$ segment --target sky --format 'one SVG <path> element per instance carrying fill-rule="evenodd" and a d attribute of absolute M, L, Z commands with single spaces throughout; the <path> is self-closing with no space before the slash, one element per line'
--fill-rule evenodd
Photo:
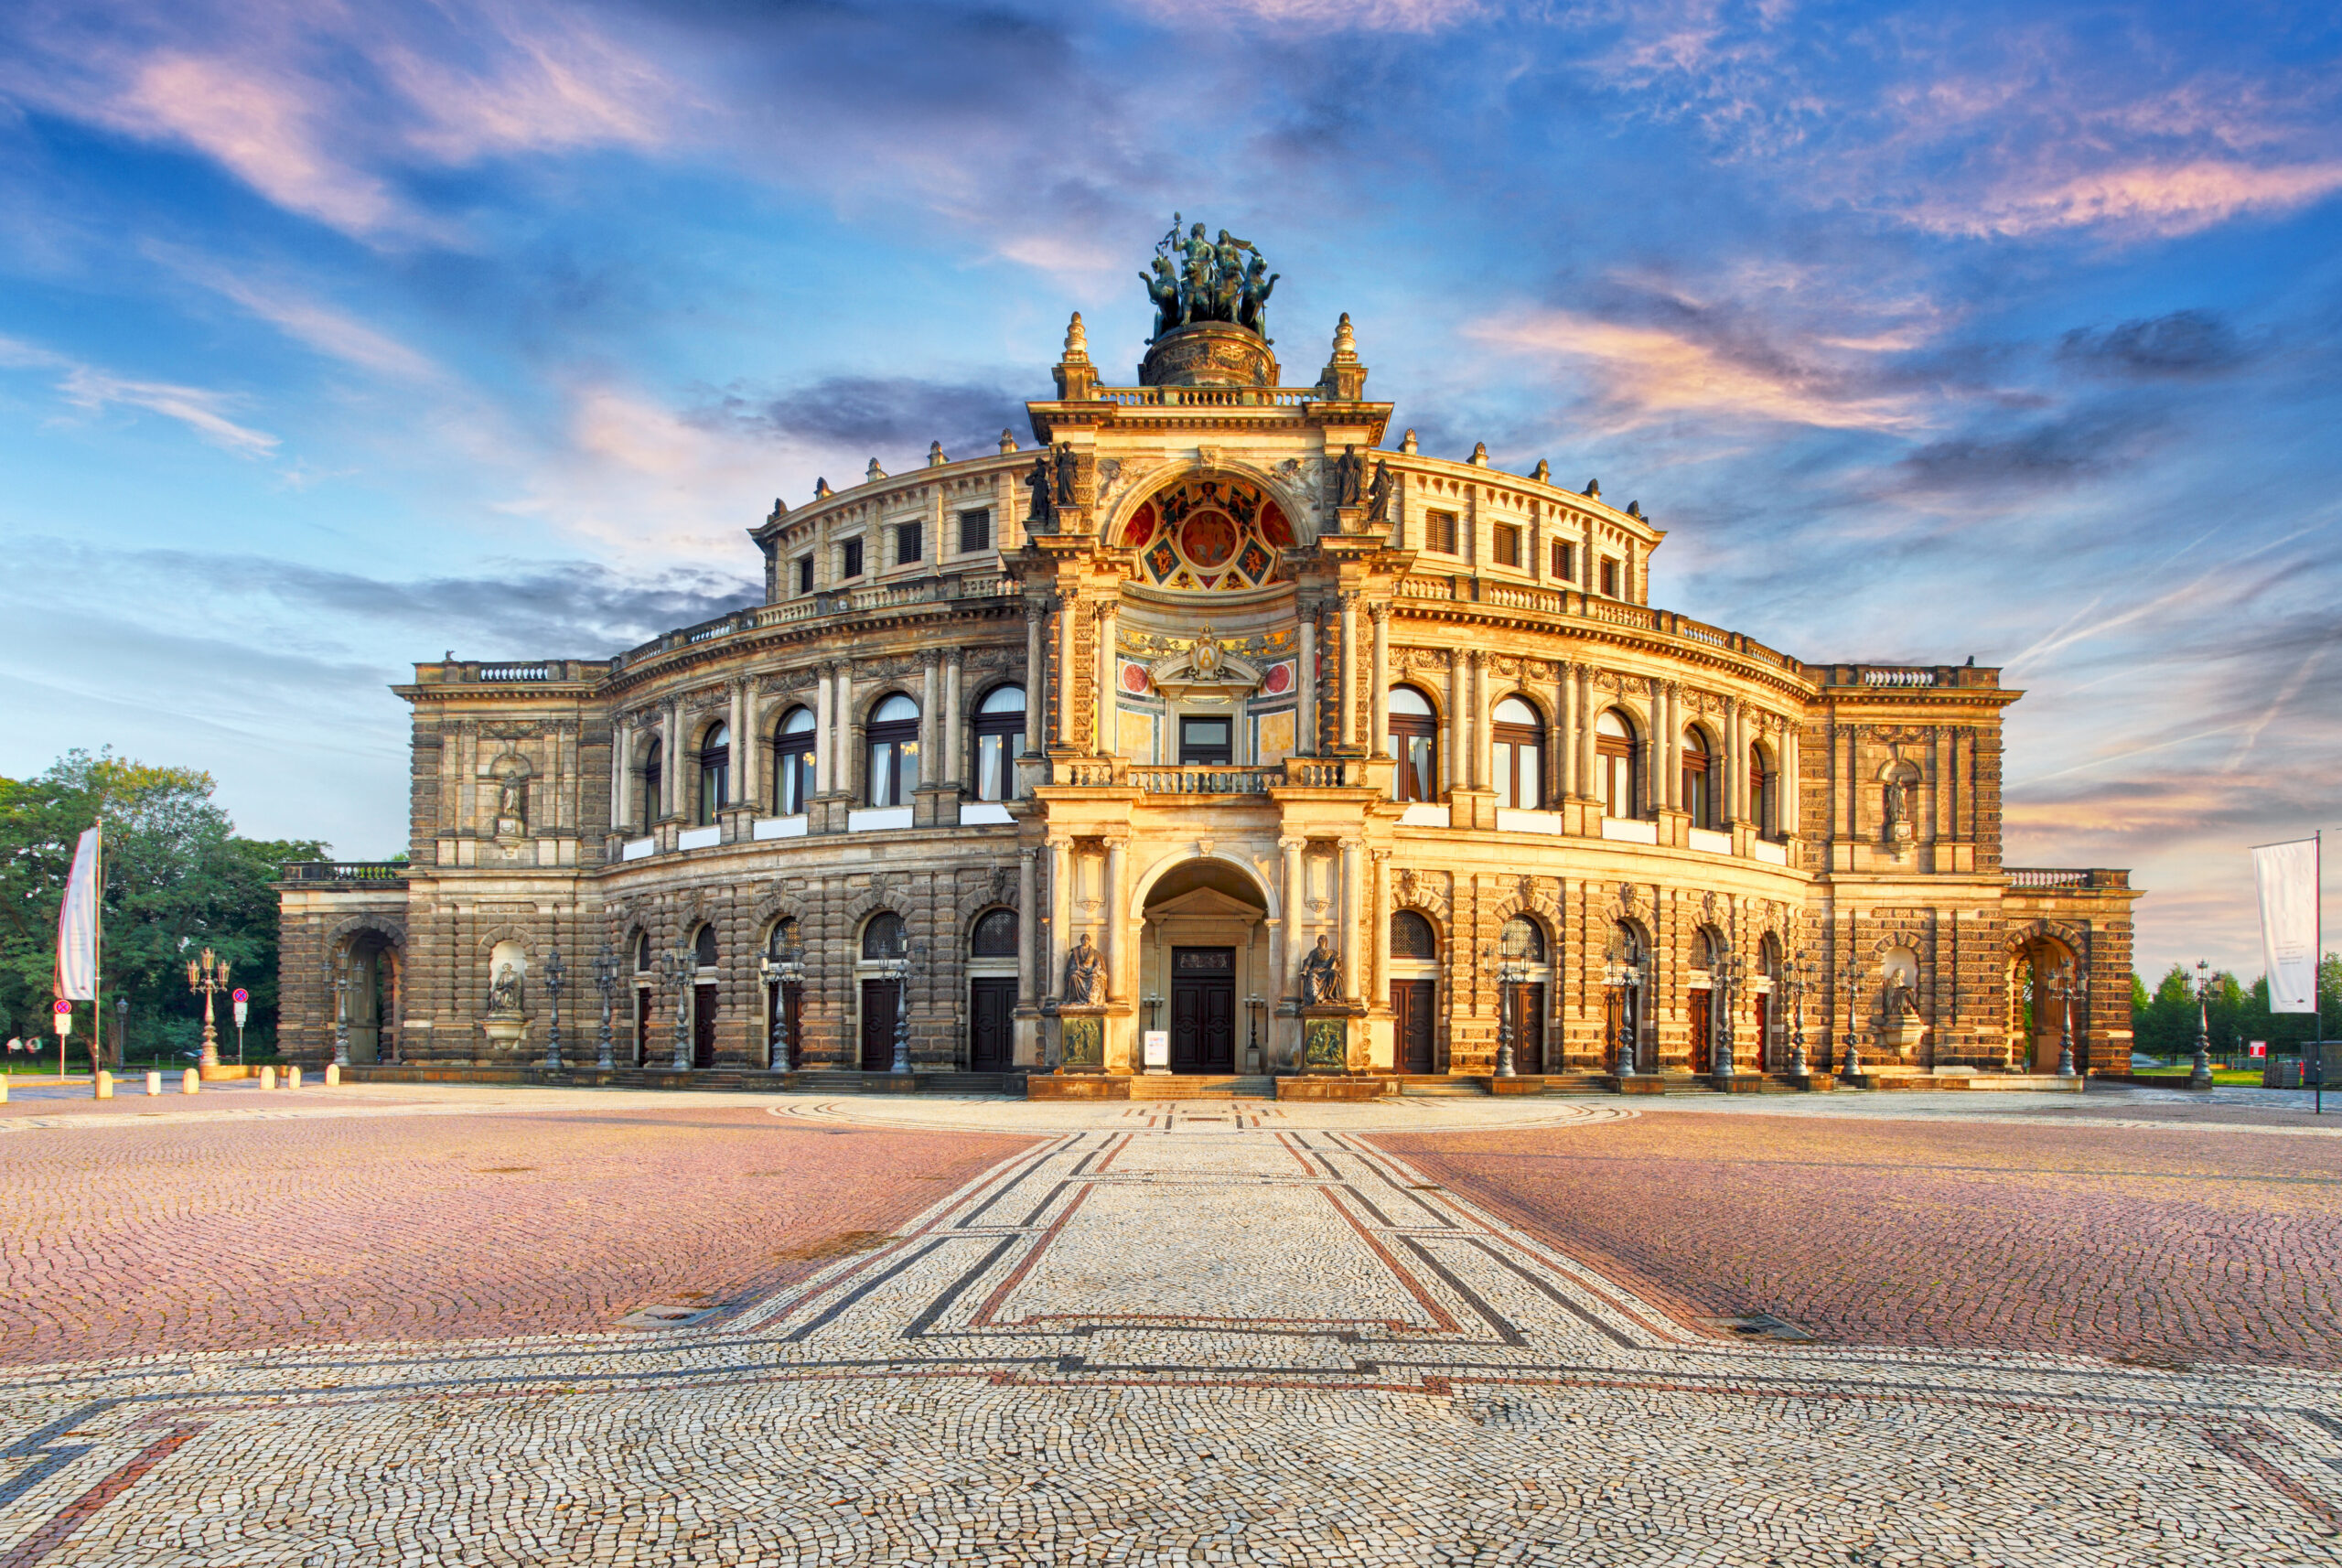
<path fill-rule="evenodd" d="M 1254 241 L 1283 275 L 1269 317 L 1291 380 L 1311 379 L 1347 310 L 1379 396 L 1433 453 L 1469 453 L 1641 502 L 1665 530 L 1651 598 L 1812 660 L 1979 661 L 2028 694 L 2007 714 L 2006 857 L 2010 865 L 2133 867 L 2142 971 L 2195 959 L 2260 972 L 2247 845 L 2331 828 L 2342 697 L 2342 13 L 2309 5 L 1479 4 L 1470 0 L 1098 0 L 989 4 L 16 0 L 0 10 L 0 546 L 13 586 L 0 629 L 0 773 L 23 777 L 75 746 L 209 769 L 242 831 L 378 858 L 403 845 L 406 710 L 386 688 L 419 659 L 600 656 L 757 596 L 758 558 L 744 535 L 773 501 L 919 463 L 931 439 L 976 456 L 1041 394 L 1071 310 L 1111 377 L 1137 360 L 1152 316 L 1136 274 L 1176 210 Z"/>

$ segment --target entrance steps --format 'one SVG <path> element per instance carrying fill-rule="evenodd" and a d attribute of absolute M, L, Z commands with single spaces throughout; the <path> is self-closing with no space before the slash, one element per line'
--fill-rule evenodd
<path fill-rule="evenodd" d="M 1488 1078 L 1454 1075 L 1424 1075 L 1410 1074 L 1399 1076 L 1400 1093 L 1403 1096 L 1460 1096 L 1485 1097 L 1492 1092 Z"/>
<path fill-rule="evenodd" d="M 1248 1075 L 1182 1075 L 1140 1074 L 1130 1078 L 1129 1098 L 1136 1101 L 1252 1099 L 1274 1099 L 1274 1082 L 1271 1077 Z"/>

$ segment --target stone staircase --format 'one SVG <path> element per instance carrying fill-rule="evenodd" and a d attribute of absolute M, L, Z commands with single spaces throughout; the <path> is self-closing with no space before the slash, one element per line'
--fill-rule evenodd
<path fill-rule="evenodd" d="M 1274 1099 L 1274 1080 L 1269 1076 L 1217 1076 L 1140 1074 L 1131 1078 L 1129 1098 L 1134 1101 Z"/>
<path fill-rule="evenodd" d="M 1402 1096 L 1482 1097 L 1489 1096 L 1492 1091 L 1486 1078 L 1447 1075 L 1411 1075 L 1399 1076 L 1400 1091 Z"/>

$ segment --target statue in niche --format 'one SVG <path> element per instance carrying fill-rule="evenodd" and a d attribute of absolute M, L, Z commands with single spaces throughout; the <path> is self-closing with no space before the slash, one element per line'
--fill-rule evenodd
<path fill-rule="evenodd" d="M 1388 525 L 1391 521 L 1390 511 L 1395 486 L 1385 462 L 1377 459 L 1367 501 L 1370 521 L 1380 525 Z"/>
<path fill-rule="evenodd" d="M 1068 1004 L 1090 1004 L 1103 1002 L 1105 979 L 1102 956 L 1092 943 L 1090 935 L 1085 931 L 1067 956 L 1061 999 Z"/>
<path fill-rule="evenodd" d="M 1320 934 L 1314 949 L 1304 958 L 1300 970 L 1303 1005 L 1338 1005 L 1342 1000 L 1342 978 L 1340 960 L 1332 948 L 1329 938 Z"/>
<path fill-rule="evenodd" d="M 1054 453 L 1054 477 L 1053 516 L 1056 510 L 1072 506 L 1075 501 L 1075 488 L 1078 471 L 1078 458 L 1070 443 L 1058 443 Z"/>
<path fill-rule="evenodd" d="M 1027 520 L 1029 523 L 1045 529 L 1054 523 L 1056 516 L 1050 460 L 1047 453 L 1037 456 L 1033 467 L 1024 481 L 1033 493 Z"/>
<path fill-rule="evenodd" d="M 521 986 L 516 966 L 508 960 L 497 971 L 491 982 L 487 999 L 487 1010 L 491 1013 L 517 1013 L 522 1010 Z"/>
<path fill-rule="evenodd" d="M 1886 999 L 1886 1014 L 1893 1018 L 1916 1017 L 1919 1012 L 1912 979 L 1908 974 L 1898 971 L 1890 979 Z"/>
<path fill-rule="evenodd" d="M 1346 446 L 1343 455 L 1333 464 L 1334 500 L 1335 506 L 1347 508 L 1359 506 L 1360 501 L 1364 466 L 1358 455 L 1356 446 Z"/>
<path fill-rule="evenodd" d="M 525 830 L 527 786 L 525 776 L 518 773 L 508 773 L 500 779 L 497 830 L 500 832 L 518 832 Z"/>
<path fill-rule="evenodd" d="M 1912 836 L 1911 806 L 1912 783 L 1897 773 L 1885 780 L 1882 787 L 1882 808 L 1885 835 L 1891 839 L 1905 839 Z"/>

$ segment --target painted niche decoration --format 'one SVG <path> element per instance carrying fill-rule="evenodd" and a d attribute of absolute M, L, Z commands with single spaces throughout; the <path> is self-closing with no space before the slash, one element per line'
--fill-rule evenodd
<path fill-rule="evenodd" d="M 1163 588 L 1200 592 L 1240 591 L 1262 585 L 1275 579 L 1279 552 L 1295 543 L 1292 525 L 1278 503 L 1255 484 L 1236 478 L 1187 478 L 1155 494 L 1139 506 L 1123 525 L 1121 544 L 1137 549 L 1151 585 Z"/>

